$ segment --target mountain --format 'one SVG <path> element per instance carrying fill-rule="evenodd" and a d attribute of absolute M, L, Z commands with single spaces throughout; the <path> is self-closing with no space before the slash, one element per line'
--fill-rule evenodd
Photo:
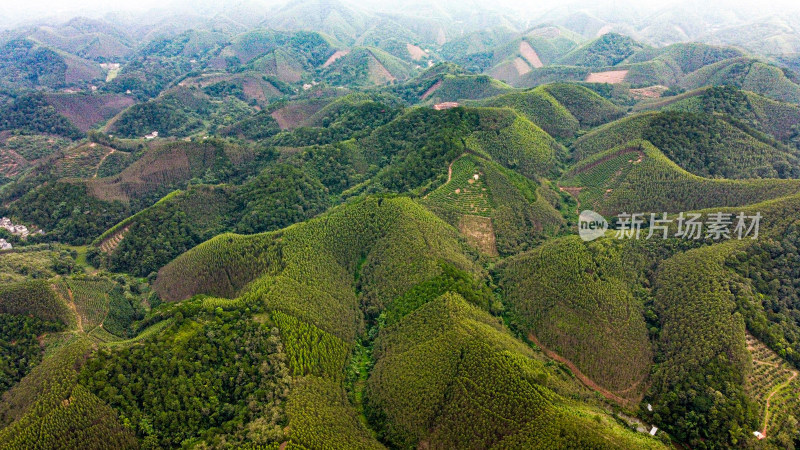
<path fill-rule="evenodd" d="M 29 38 L 24 38 L 5 42 L 0 49 L 0 75 L 2 79 L 3 86 L 15 88 L 29 88 L 40 87 L 58 88 L 76 86 L 85 87 L 92 82 L 99 82 L 105 78 L 105 74 L 98 64 L 68 53 L 58 49 L 39 44 Z"/>
<path fill-rule="evenodd" d="M 800 348 L 800 102 L 794 14 L 775 5 L 651 4 L 614 1 L 518 5 L 443 0 L 390 4 L 311 0 L 269 5 L 250 2 L 180 2 L 137 13 L 117 4 L 74 18 L 39 19 L 0 32 L 0 448 L 374 449 L 389 448 L 795 448 L 798 437 Z"/>

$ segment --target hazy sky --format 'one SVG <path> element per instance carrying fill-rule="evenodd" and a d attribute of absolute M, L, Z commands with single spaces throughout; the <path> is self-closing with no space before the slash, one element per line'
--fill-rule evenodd
<path fill-rule="evenodd" d="M 287 0 L 92 0 L 0 0 L 0 19 L 5 22 L 21 22 L 44 17 L 65 19 L 79 15 L 97 17 L 111 11 L 120 11 L 143 12 L 153 8 L 164 9 L 180 9 L 185 11 L 212 10 L 219 9 L 223 5 L 253 4 L 271 6 L 286 3 Z M 490 1 L 474 0 L 475 4 L 491 5 L 497 7 L 508 6 L 518 11 L 532 15 L 554 7 L 562 7 L 570 3 L 581 3 L 585 5 L 601 4 L 611 10 L 619 8 L 634 8 L 639 11 L 656 10 L 667 6 L 673 3 L 688 2 L 687 0 L 606 0 L 592 1 L 584 0 L 577 2 L 569 0 L 494 0 Z M 720 10 L 741 8 L 763 14 L 792 11 L 800 12 L 800 3 L 796 0 L 774 0 L 767 3 L 757 0 L 702 0 L 702 4 L 705 8 L 718 6 Z M 397 4 L 398 0 L 342 0 L 358 4 L 364 4 L 381 9 L 391 9 L 391 5 Z M 453 5 L 469 5 L 471 0 L 433 0 L 433 2 L 446 3 Z M 404 3 L 430 3 L 432 0 L 399 0 Z"/>

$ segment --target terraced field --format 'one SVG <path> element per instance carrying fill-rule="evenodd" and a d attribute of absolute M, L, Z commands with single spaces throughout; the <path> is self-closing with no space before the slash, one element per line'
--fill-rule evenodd
<path fill-rule="evenodd" d="M 487 217 L 491 214 L 491 207 L 488 190 L 484 181 L 482 174 L 473 157 L 463 155 L 452 163 L 449 169 L 449 179 L 447 183 L 429 195 L 427 201 L 434 203 L 442 203 L 461 213 Z"/>
<path fill-rule="evenodd" d="M 130 226 L 129 224 L 106 238 L 100 243 L 99 247 L 104 253 L 108 254 L 112 253 L 119 243 L 124 237 L 126 233 L 129 230 Z"/>
<path fill-rule="evenodd" d="M 777 354 L 748 333 L 746 337 L 747 347 L 753 357 L 753 370 L 748 379 L 750 394 L 760 407 L 759 415 L 762 419 L 760 433 L 768 440 L 774 436 L 774 431 L 787 426 L 791 426 L 792 417 L 796 417 L 800 409 L 800 380 L 798 380 L 798 371 L 792 367 Z"/>

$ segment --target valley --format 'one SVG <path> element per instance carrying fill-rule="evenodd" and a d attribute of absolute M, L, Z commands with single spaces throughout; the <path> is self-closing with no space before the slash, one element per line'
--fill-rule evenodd
<path fill-rule="evenodd" d="M 514 9 L 443 2 L 361 5 L 333 0 L 297 0 L 273 5 L 251 2 L 129 11 L 119 4 L 89 17 L 0 18 L 0 214 L 8 224 L 0 236 L 0 449 L 368 449 L 699 448 L 791 449 L 800 446 L 800 17 L 750 6 L 616 4 L 606 10 L 589 2 Z M 634 214 L 649 220 L 651 214 L 682 218 L 660 228 L 646 220 L 639 234 L 618 232 Z M 586 238 L 584 210 L 594 211 L 609 229 Z M 708 218 L 696 239 L 683 232 L 685 216 Z M 743 239 L 736 237 L 737 217 L 755 220 Z M 728 229 L 715 239 L 709 219 L 716 214 Z"/>

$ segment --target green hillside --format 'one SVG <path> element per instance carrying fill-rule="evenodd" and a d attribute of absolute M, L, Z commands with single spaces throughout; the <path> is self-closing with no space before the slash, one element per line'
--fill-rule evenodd
<path fill-rule="evenodd" d="M 643 104 L 637 109 L 652 109 L 682 111 L 698 113 L 702 112 L 724 114 L 740 121 L 748 126 L 771 136 L 783 143 L 796 146 L 796 136 L 797 132 L 795 124 L 800 120 L 800 109 L 797 105 L 773 100 L 753 92 L 740 90 L 732 86 L 720 86 L 694 90 L 672 98 Z"/>
<path fill-rule="evenodd" d="M 292 0 L 280 5 L 248 0 L 126 11 L 114 4 L 68 20 L 69 5 L 54 11 L 12 8 L 0 17 L 0 449 L 240 449 L 249 450 L 456 449 L 793 449 L 800 445 L 800 78 L 798 17 L 782 5 L 644 4 L 484 5 L 449 2 L 359 4 L 333 0 Z"/>
<path fill-rule="evenodd" d="M 59 49 L 43 45 L 30 38 L 18 38 L 3 41 L 0 51 L 0 86 L 7 88 L 60 88 L 101 81 L 105 76 L 99 65 Z"/>
<path fill-rule="evenodd" d="M 642 398 L 652 360 L 652 354 L 644 312 L 640 299 L 643 289 L 636 270 L 634 254 L 617 242 L 603 240 L 584 245 L 576 236 L 545 243 L 532 251 L 508 260 L 499 268 L 501 283 L 516 324 L 526 335 L 530 334 L 544 346 L 574 363 L 579 370 L 600 386 L 608 390 L 610 399 L 635 405 Z"/>
<path fill-rule="evenodd" d="M 680 85 L 686 89 L 690 89 L 713 85 L 733 85 L 745 90 L 752 91 L 770 98 L 793 103 L 800 103 L 800 86 L 786 75 L 780 68 L 752 58 L 740 57 L 721 61 L 699 69 L 689 74 L 680 81 Z"/>
<path fill-rule="evenodd" d="M 729 116 L 726 106 L 718 106 L 717 112 L 712 105 L 701 112 L 686 112 L 677 107 L 685 100 L 681 100 L 666 107 L 669 111 L 661 113 L 647 113 L 625 118 L 596 129 L 578 139 L 572 147 L 573 160 L 581 160 L 617 145 L 621 141 L 644 138 L 663 151 L 667 157 L 684 169 L 696 175 L 719 178 L 795 178 L 799 175 L 794 168 L 798 157 L 797 150 L 783 144 L 758 129 L 767 130 L 774 127 L 770 122 L 785 123 L 786 119 L 776 116 L 761 123 L 754 112 L 758 109 L 745 108 L 740 112 L 732 111 L 735 116 Z M 750 118 L 749 123 L 737 117 Z M 775 110 L 791 113 L 791 109 L 785 110 Z M 713 99 L 706 104 L 713 105 Z"/>
<path fill-rule="evenodd" d="M 741 50 L 731 47 L 720 47 L 697 43 L 676 43 L 665 47 L 657 48 L 644 48 L 636 52 L 627 58 L 621 66 L 630 70 L 625 78 L 627 82 L 636 85 L 652 85 L 657 84 L 669 86 L 677 85 L 685 76 L 706 66 L 730 59 L 745 56 Z"/>
<path fill-rule="evenodd" d="M 326 190 L 319 181 L 308 176 L 292 166 L 282 165 L 267 169 L 250 181 L 240 186 L 191 186 L 188 190 L 174 192 L 150 207 L 119 223 L 94 241 L 97 251 L 105 253 L 97 256 L 112 270 L 144 276 L 157 271 L 171 260 L 195 246 L 223 232 L 232 231 L 251 233 L 275 230 L 309 218 L 325 210 L 329 203 Z M 153 236 L 160 237 L 154 241 Z"/>
<path fill-rule="evenodd" d="M 176 88 L 155 99 L 134 105 L 127 109 L 117 116 L 108 131 L 125 138 L 141 138 L 154 132 L 158 132 L 159 137 L 182 137 L 200 133 L 213 133 L 220 129 L 231 125 L 251 115 L 253 110 L 244 100 L 244 96 L 230 95 L 222 95 L 220 99 L 215 99 L 207 92 L 184 88 Z"/>
<path fill-rule="evenodd" d="M 565 65 L 582 66 L 594 68 L 600 68 L 614 66 L 623 61 L 644 47 L 630 37 L 615 33 L 608 33 L 588 43 L 581 46 L 567 54 L 558 61 L 559 64 Z"/>
<path fill-rule="evenodd" d="M 726 244 L 693 250 L 677 255 L 663 263 L 655 283 L 655 310 L 661 323 L 656 358 L 657 365 L 648 399 L 654 405 L 652 417 L 678 438 L 691 443 L 708 442 L 730 445 L 750 434 L 750 429 L 756 429 L 755 409 L 743 389 L 746 374 L 751 368 L 751 361 L 745 346 L 745 325 L 742 317 L 735 312 L 736 304 L 723 263 L 726 254 L 735 248 Z M 700 421 L 687 420 L 688 417 L 698 417 Z"/>
<path fill-rule="evenodd" d="M 378 433 L 394 446 L 406 447 L 429 441 L 432 446 L 468 448 L 480 448 L 496 445 L 501 448 L 560 446 L 658 448 L 661 443 L 627 431 L 596 410 L 575 405 L 558 393 L 564 385 L 528 348 L 508 336 L 497 321 L 456 294 L 446 294 L 420 307 L 396 324 L 381 330 L 375 345 L 376 364 L 367 384 L 368 409 L 387 424 Z M 417 370 L 421 361 L 435 362 L 422 371 Z"/>
<path fill-rule="evenodd" d="M 665 156 L 662 152 L 647 141 L 633 141 L 583 160 L 564 175 L 559 184 L 578 192 L 577 197 L 583 209 L 591 209 L 606 214 L 614 214 L 622 212 L 674 212 L 717 207 L 742 206 L 795 193 L 800 186 L 796 180 L 732 180 L 703 178 L 685 171 Z"/>
<path fill-rule="evenodd" d="M 562 83 L 544 85 L 528 91 L 510 93 L 489 99 L 479 103 L 484 106 L 499 107 L 509 107 L 514 109 L 525 116 L 534 123 L 553 136 L 566 137 L 573 137 L 581 127 L 591 127 L 617 118 L 622 115 L 622 111 L 610 102 L 584 87 L 576 85 Z"/>
<path fill-rule="evenodd" d="M 539 185 L 497 164 L 472 155 L 463 155 L 450 164 L 450 180 L 423 198 L 420 202 L 461 231 L 467 241 L 490 256 L 513 254 L 526 249 L 543 236 L 554 234 L 564 225 L 564 220 L 556 209 L 561 199 L 547 187 Z"/>
<path fill-rule="evenodd" d="M 332 85 L 345 86 L 359 86 L 382 85 L 398 80 L 402 81 L 410 77 L 413 67 L 408 63 L 377 48 L 363 47 L 356 47 L 343 56 L 335 60 L 330 66 L 321 69 L 320 77 Z"/>

